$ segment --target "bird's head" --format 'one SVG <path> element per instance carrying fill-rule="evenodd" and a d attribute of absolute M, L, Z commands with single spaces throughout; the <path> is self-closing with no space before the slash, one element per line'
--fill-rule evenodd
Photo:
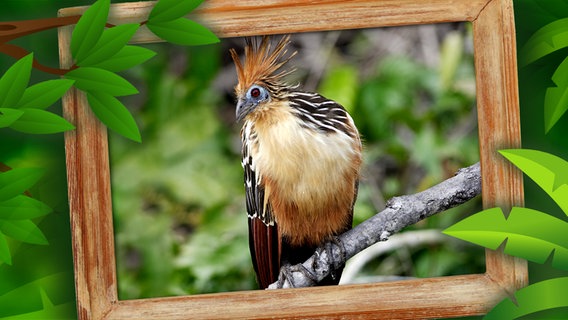
<path fill-rule="evenodd" d="M 281 38 L 272 51 L 269 36 L 264 36 L 260 42 L 257 38 L 246 38 L 245 55 L 244 63 L 242 63 L 238 55 L 234 49 L 229 49 L 236 67 L 238 79 L 238 83 L 235 87 L 235 94 L 237 98 L 236 115 L 237 122 L 246 118 L 246 116 L 254 112 L 259 107 L 279 98 L 279 94 L 288 86 L 282 82 L 282 78 L 294 70 L 277 71 L 297 53 L 295 52 L 283 59 L 287 52 L 286 48 L 290 41 L 290 35 Z"/>
<path fill-rule="evenodd" d="M 249 114 L 258 107 L 259 103 L 260 104 L 266 103 L 270 101 L 270 95 L 267 89 L 260 85 L 254 84 L 246 90 L 244 94 L 240 93 L 237 97 L 236 114 L 236 121 L 239 122 L 245 118 Z"/>

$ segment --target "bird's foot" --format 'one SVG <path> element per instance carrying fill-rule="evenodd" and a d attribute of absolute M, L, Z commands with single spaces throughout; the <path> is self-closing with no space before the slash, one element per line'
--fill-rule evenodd
<path fill-rule="evenodd" d="M 303 273 L 304 277 L 308 279 L 313 283 L 317 283 L 317 276 L 311 271 L 302 264 L 300 263 L 295 265 L 286 264 L 281 267 L 277 283 L 277 289 L 285 288 L 284 286 L 287 281 L 290 288 L 294 288 L 296 287 L 293 273 L 298 272 Z"/>
<path fill-rule="evenodd" d="M 344 266 L 346 258 L 346 251 L 343 242 L 337 236 L 333 236 L 330 241 L 325 243 L 325 250 L 330 260 L 332 267 L 330 274 L 331 278 L 335 281 L 338 276 L 337 271 L 341 269 Z M 336 258 L 333 253 L 333 245 L 335 245 L 339 248 L 340 254 L 339 259 Z"/>

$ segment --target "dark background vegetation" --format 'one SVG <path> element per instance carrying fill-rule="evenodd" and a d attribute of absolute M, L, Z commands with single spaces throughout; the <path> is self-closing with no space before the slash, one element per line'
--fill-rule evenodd
<path fill-rule="evenodd" d="M 252 289 L 256 287 L 249 257 L 240 160 L 239 126 L 234 123 L 234 100 L 232 89 L 237 79 L 227 49 L 243 47 L 243 39 L 223 39 L 219 45 L 189 48 L 158 44 L 149 46 L 159 54 L 141 67 L 122 73 L 140 89 L 141 94 L 125 100 L 141 129 L 143 144 L 138 144 L 111 133 L 110 138 L 116 241 L 120 299 L 126 299 Z M 304 89 L 318 92 L 343 104 L 353 116 L 365 141 L 365 164 L 355 219 L 356 224 L 379 211 L 392 196 L 417 192 L 449 177 L 458 169 L 478 161 L 478 152 L 471 26 L 467 24 L 444 24 L 369 30 L 301 34 L 293 36 L 293 45 L 300 52 L 290 63 L 298 69 L 290 78 L 291 83 L 302 83 Z M 22 135 L 3 129 L 0 133 L 0 161 L 17 168 L 33 166 L 46 168 L 46 176 L 31 193 L 56 209 L 37 223 L 51 243 L 47 247 L 13 243 L 13 266 L 0 265 L 0 317 L 9 316 L 13 319 L 75 317 L 71 252 L 65 177 L 63 135 L 42 136 Z M 351 280 L 357 282 L 484 272 L 483 249 L 443 236 L 433 241 L 410 245 L 375 257 Z M 550 75 L 568 52 L 560 51 L 553 58 L 555 62 L 541 62 L 520 70 L 520 85 L 523 146 L 550 152 L 567 159 L 566 126 L 561 121 L 545 137 L 542 105 L 546 87 L 551 86 Z M 568 8 L 560 1 L 516 0 L 515 4 L 519 45 L 544 24 L 568 16 Z M 1 2 L 0 21 L 34 19 L 55 16 L 57 8 L 92 4 L 85 0 L 9 0 Z M 57 31 L 52 30 L 14 41 L 34 52 L 41 63 L 57 66 Z M 422 222 L 404 231 L 440 230 L 481 209 L 477 200 Z M 561 211 L 530 181 L 526 181 L 527 206 L 557 214 Z M 549 267 L 531 264 L 531 282 L 559 272 Z M 0 55 L 0 69 L 3 73 L 14 59 Z M 32 83 L 53 77 L 34 70 Z M 57 104 L 49 110 L 61 112 Z"/>

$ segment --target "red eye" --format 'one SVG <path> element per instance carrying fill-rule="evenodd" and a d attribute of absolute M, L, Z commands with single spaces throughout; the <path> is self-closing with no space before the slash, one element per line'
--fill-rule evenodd
<path fill-rule="evenodd" d="M 258 98 L 259 97 L 261 93 L 259 88 L 253 88 L 250 92 L 251 97 L 256 98 Z"/>

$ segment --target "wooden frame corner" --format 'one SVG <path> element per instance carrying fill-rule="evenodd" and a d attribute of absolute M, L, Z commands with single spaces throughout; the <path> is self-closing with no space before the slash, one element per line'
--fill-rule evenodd
<path fill-rule="evenodd" d="M 168 319 L 201 318 L 236 319 L 288 318 L 293 319 L 351 317 L 407 319 L 452 317 L 484 314 L 504 297 L 527 284 L 527 266 L 525 261 L 505 255 L 500 251 L 486 251 L 487 273 L 384 283 L 266 291 L 253 291 L 133 300 L 119 300 L 117 291 L 107 131 L 90 111 L 84 94 L 74 89 L 63 98 L 64 116 L 77 126 L 77 130 L 65 133 L 65 140 L 78 314 L 80 319 Z M 300 1 L 273 0 L 261 3 L 251 0 L 234 1 L 224 0 L 210 0 L 200 7 L 196 16 L 221 37 L 273 34 L 465 21 L 473 23 L 482 182 L 483 207 L 499 206 L 506 209 L 523 203 L 522 175 L 496 153 L 498 149 L 520 147 L 520 128 L 514 22 L 512 0 L 472 0 L 468 1 L 436 0 L 421 2 L 409 0 Z M 111 12 L 111 23 L 143 21 L 155 2 L 113 4 Z M 59 29 L 60 66 L 67 68 L 73 64 L 69 48 L 72 26 Z M 160 40 L 143 28 L 133 40 L 141 44 Z M 81 15 L 85 7 L 60 9 L 60 16 Z"/>

